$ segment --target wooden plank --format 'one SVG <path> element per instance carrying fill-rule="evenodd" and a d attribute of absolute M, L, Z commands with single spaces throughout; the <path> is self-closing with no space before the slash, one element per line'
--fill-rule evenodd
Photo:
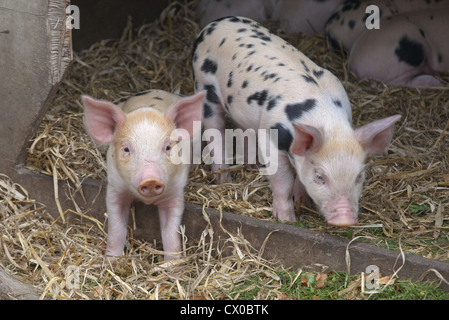
<path fill-rule="evenodd" d="M 0 50 L 1 54 L 0 63 L 1 76 L 0 81 L 0 111 L 1 115 L 0 120 L 0 172 L 10 175 L 14 180 L 20 175 L 22 181 L 27 179 L 28 175 L 21 175 L 16 170 L 24 161 L 29 140 L 35 132 L 66 69 L 72 58 L 70 30 L 66 30 L 65 19 L 65 10 L 70 0 L 5 0 L 0 3 Z M 37 292 L 31 287 L 17 280 L 4 270 L 0 268 L 0 298 L 5 299 L 11 298 L 20 299 L 38 299 Z"/>
<path fill-rule="evenodd" d="M 0 111 L 2 115 L 0 119 L 0 172 L 10 173 L 16 164 L 23 163 L 30 140 L 41 120 L 64 73 L 67 66 L 72 58 L 70 30 L 66 30 L 64 21 L 66 17 L 65 9 L 69 2 L 68 0 L 37 0 L 31 1 L 19 0 L 7 0 L 0 3 L 0 51 L 2 55 L 0 61 L 0 68 L 2 75 L 0 79 Z"/>

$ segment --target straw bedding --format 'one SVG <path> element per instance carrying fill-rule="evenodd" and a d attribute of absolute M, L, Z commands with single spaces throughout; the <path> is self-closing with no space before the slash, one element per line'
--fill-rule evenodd
<path fill-rule="evenodd" d="M 67 226 L 52 220 L 44 207 L 27 197 L 26 191 L 5 177 L 1 177 L 1 210 L 2 258 L 0 263 L 40 288 L 44 298 L 155 298 L 164 299 L 201 297 L 206 298 L 236 298 L 238 291 L 232 291 L 241 280 L 257 277 L 260 298 L 279 298 L 277 289 L 281 281 L 272 270 L 280 265 L 262 259 L 240 233 L 220 247 L 213 243 L 213 230 L 207 227 L 199 244 L 185 244 L 186 257 L 173 266 L 160 264 L 160 253 L 153 245 L 130 238 L 128 255 L 112 267 L 101 255 L 105 239 L 104 223 L 78 212 L 84 218 L 82 223 Z M 275 22 L 269 22 L 270 29 L 294 45 L 319 65 L 328 69 L 340 78 L 347 91 L 353 107 L 353 120 L 356 127 L 376 119 L 399 113 L 403 115 L 388 151 L 370 160 L 367 167 L 367 177 L 360 203 L 359 224 L 353 228 L 329 227 L 312 207 L 299 206 L 296 211 L 300 226 L 350 237 L 367 235 L 375 239 L 373 243 L 382 247 L 397 248 L 400 241 L 404 251 L 440 260 L 449 261 L 449 238 L 448 234 L 449 196 L 448 148 L 449 144 L 449 88 L 428 89 L 389 87 L 378 81 L 357 79 L 347 71 L 345 56 L 330 53 L 324 36 L 286 35 Z M 151 89 L 161 89 L 185 95 L 193 94 L 193 76 L 191 66 L 191 51 L 193 42 L 200 29 L 191 3 L 174 3 L 167 8 L 155 22 L 136 28 L 130 19 L 120 39 L 102 41 L 77 54 L 29 149 L 27 167 L 58 178 L 78 187 L 85 178 L 105 179 L 105 148 L 96 146 L 86 134 L 82 121 L 81 93 L 118 103 L 139 92 Z M 213 178 L 208 166 L 199 165 L 191 170 L 190 180 L 186 190 L 186 201 L 271 221 L 272 197 L 267 179 L 253 166 L 235 166 L 231 168 L 233 182 L 219 185 L 212 184 Z M 83 290 L 74 289 L 66 278 L 76 270 L 80 271 Z M 234 254 L 225 258 L 221 253 L 224 247 L 232 247 Z M 441 76 L 446 84 L 448 76 Z"/>
<path fill-rule="evenodd" d="M 151 244 L 132 239 L 126 257 L 111 264 L 103 256 L 105 233 L 101 222 L 91 217 L 86 217 L 86 222 L 74 223 L 68 226 L 57 223 L 40 204 L 33 200 L 29 199 L 26 191 L 3 174 L 0 178 L 0 195 L 2 247 L 1 267 L 10 269 L 18 279 L 35 286 L 41 298 L 50 299 L 194 299 L 234 299 L 249 288 L 238 289 L 240 285 L 249 279 L 253 279 L 257 283 L 250 288 L 257 291 L 257 297 L 261 299 L 277 299 L 281 293 L 277 290 L 281 285 L 281 280 L 274 268 L 282 270 L 281 266 L 261 258 L 263 247 L 258 251 L 251 247 L 241 234 L 230 234 L 230 239 L 217 244 L 213 228 L 209 224 L 205 229 L 198 243 L 193 246 L 187 247 L 183 230 L 181 230 L 184 248 L 184 257 L 171 262 L 163 262 L 162 253 Z M 13 295 L 2 297 L 0 289 L 0 299 L 17 298 Z"/>

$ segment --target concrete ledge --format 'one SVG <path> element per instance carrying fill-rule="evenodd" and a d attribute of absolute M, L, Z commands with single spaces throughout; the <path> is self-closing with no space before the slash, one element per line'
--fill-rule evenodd
<path fill-rule="evenodd" d="M 318 267 L 318 265 L 325 265 L 336 271 L 347 271 L 345 256 L 350 240 L 336 236 L 284 224 L 270 222 L 226 212 L 222 212 L 221 225 L 232 234 L 236 234 L 238 229 L 254 248 L 260 249 L 265 240 L 269 236 L 264 249 L 263 257 L 267 259 L 277 258 L 284 266 L 294 269 L 302 267 Z M 379 248 L 373 245 L 359 242 L 352 242 L 349 247 L 350 259 L 350 274 L 364 273 L 368 265 L 377 265 L 382 275 L 392 275 L 402 264 L 402 258 L 398 252 Z M 50 213 L 59 215 L 53 197 L 53 181 L 51 177 L 25 172 L 14 177 L 15 181 L 23 185 L 29 192 L 31 197 L 47 205 Z M 449 279 L 449 263 L 447 263 L 405 253 L 405 262 L 398 274 L 399 277 L 420 280 L 423 274 L 430 269 L 436 269 L 445 279 Z M 155 239 L 160 244 L 160 235 L 157 211 L 155 207 L 136 203 L 136 222 L 137 228 L 134 232 L 133 237 L 151 242 Z M 100 181 L 86 180 L 83 185 L 83 190 L 87 200 L 83 210 L 90 210 L 90 214 L 101 221 L 104 221 L 105 203 L 105 188 L 100 186 Z M 207 225 L 200 206 L 187 203 L 183 219 L 189 241 L 197 241 Z M 210 219 L 216 238 L 226 239 L 228 235 L 220 228 L 220 213 L 213 209 L 205 209 Z M 67 183 L 59 182 L 59 194 L 62 199 L 68 192 Z M 71 207 L 71 201 L 61 201 L 64 210 Z M 437 279 L 432 271 L 424 279 Z M 449 285 L 442 283 L 442 288 L 449 292 Z M 82 204 L 78 194 L 78 205 Z"/>

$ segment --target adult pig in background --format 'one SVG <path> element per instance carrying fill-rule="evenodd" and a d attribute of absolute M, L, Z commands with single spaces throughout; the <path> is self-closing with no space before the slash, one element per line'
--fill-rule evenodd
<path fill-rule="evenodd" d="M 442 86 L 441 82 L 433 76 L 438 74 L 449 72 L 449 39 L 446 35 L 449 27 L 449 0 L 434 1 L 414 0 L 389 0 L 355 1 L 345 1 L 331 17 L 326 24 L 326 31 L 329 41 L 335 50 L 339 50 L 340 43 L 349 54 L 348 61 L 349 70 L 355 73 L 360 78 L 370 78 L 384 81 L 390 85 L 417 86 Z M 367 29 L 365 21 L 371 15 L 365 12 L 368 5 L 374 5 L 378 7 L 380 12 L 379 29 Z"/>
<path fill-rule="evenodd" d="M 339 46 L 338 42 L 340 42 L 345 50 L 349 52 L 359 37 L 367 30 L 366 25 L 366 19 L 370 17 L 371 12 L 367 13 L 366 10 L 368 6 L 373 5 L 379 8 L 380 19 L 385 19 L 396 15 L 416 11 L 421 11 L 431 9 L 449 8 L 449 0 L 430 1 L 422 0 L 346 0 L 339 6 L 335 10 L 326 23 L 325 28 L 326 33 L 331 43 L 338 52 Z M 383 22 L 379 26 L 383 29 Z"/>
<path fill-rule="evenodd" d="M 178 140 L 194 138 L 193 121 L 201 121 L 204 92 L 197 93 L 196 95 L 182 98 L 161 90 L 153 90 L 146 94 L 133 97 L 118 106 L 110 102 L 83 96 L 86 129 L 95 142 L 109 145 L 107 156 L 107 171 L 108 181 L 106 197 L 106 203 L 108 215 L 108 234 L 106 254 L 111 260 L 121 256 L 125 244 L 130 207 L 134 200 L 156 205 L 158 209 L 163 246 L 166 252 L 165 259 L 176 258 L 181 250 L 180 236 L 178 232 L 184 208 L 184 188 L 187 182 L 190 167 L 189 163 L 174 164 L 170 158 L 170 153 Z M 175 129 L 185 129 L 178 134 Z"/>
<path fill-rule="evenodd" d="M 390 85 L 400 85 L 426 87 L 443 85 L 440 80 L 436 79 L 435 75 L 449 72 L 449 8 L 410 12 L 394 16 L 389 19 L 381 19 L 381 29 L 366 30 L 352 47 L 348 61 L 349 69 L 360 78 L 369 78 L 381 80 Z"/>
<path fill-rule="evenodd" d="M 344 0 L 326 0 L 322 1 L 316 0 L 280 0 L 273 13 L 273 20 L 279 20 L 283 29 L 288 33 L 292 34 L 301 32 L 312 35 L 318 32 L 322 32 L 328 19 L 343 1 Z"/>
<path fill-rule="evenodd" d="M 225 129 L 224 116 L 226 112 L 241 129 L 277 129 L 279 141 L 270 141 L 270 152 L 279 150 L 277 172 L 269 177 L 273 193 L 273 215 L 283 221 L 295 221 L 293 197 L 298 199 L 306 194 L 310 196 L 330 224 L 343 226 L 355 224 L 358 213 L 358 202 L 364 179 L 364 164 L 366 157 L 383 151 L 388 145 L 392 137 L 394 124 L 401 116 L 396 115 L 370 123 L 354 131 L 351 124 L 351 106 L 345 90 L 339 80 L 328 71 L 319 67 L 295 48 L 254 21 L 244 17 L 227 17 L 211 23 L 202 30 L 194 44 L 193 64 L 196 90 L 207 90 L 204 106 L 204 129 L 215 128 L 223 133 Z M 225 155 L 224 142 L 216 140 L 207 145 L 213 150 L 223 147 L 222 154 Z M 226 165 L 214 164 L 211 169 L 215 170 Z"/>
<path fill-rule="evenodd" d="M 196 9 L 197 12 L 200 17 L 200 24 L 203 26 L 219 18 L 228 16 L 239 15 L 251 18 L 257 21 L 263 21 L 271 19 L 274 10 L 276 6 L 281 0 L 205 0 L 201 0 Z"/>
<path fill-rule="evenodd" d="M 200 17 L 200 21 L 202 26 L 219 18 L 229 16 L 244 16 L 260 22 L 268 20 L 279 20 L 284 30 L 289 33 L 297 33 L 301 32 L 311 34 L 322 31 L 327 20 L 338 6 L 344 0 L 329 0 L 325 1 L 311 0 L 214 0 L 201 0 L 197 8 L 197 12 Z"/>

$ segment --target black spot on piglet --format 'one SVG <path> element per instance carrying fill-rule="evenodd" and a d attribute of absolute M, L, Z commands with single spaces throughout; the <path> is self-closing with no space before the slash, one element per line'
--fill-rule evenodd
<path fill-rule="evenodd" d="M 206 99 L 210 102 L 216 104 L 220 104 L 220 100 L 216 92 L 216 89 L 214 85 L 205 85 L 204 87 L 207 91 L 206 95 Z"/>
<path fill-rule="evenodd" d="M 316 84 L 314 85 L 318 85 L 318 84 L 314 78 L 309 75 L 302 75 L 302 76 L 306 82 Z"/>
<path fill-rule="evenodd" d="M 228 78 L 227 87 L 230 88 L 232 86 L 233 82 L 233 71 L 231 71 L 228 76 Z"/>
<path fill-rule="evenodd" d="M 278 136 L 278 149 L 284 151 L 288 152 L 293 141 L 293 136 L 289 130 L 281 123 L 276 123 L 275 125 L 270 128 L 273 129 L 277 130 Z"/>
<path fill-rule="evenodd" d="M 203 105 L 203 117 L 206 118 L 212 117 L 215 113 L 214 110 L 209 104 L 205 103 Z"/>
<path fill-rule="evenodd" d="M 256 92 L 249 96 L 248 95 L 247 102 L 249 105 L 252 101 L 256 101 L 260 107 L 261 106 L 266 102 L 266 101 L 268 97 L 268 92 L 267 90 L 263 90 L 263 91 Z"/>
<path fill-rule="evenodd" d="M 301 103 L 292 104 L 288 104 L 285 108 L 285 111 L 287 116 L 290 121 L 294 121 L 299 118 L 305 113 L 313 109 L 316 105 L 316 100 L 314 99 L 308 99 Z"/>
<path fill-rule="evenodd" d="M 412 66 L 417 67 L 421 65 L 424 60 L 424 48 L 422 44 L 418 42 L 411 40 L 406 36 L 403 36 L 399 42 L 399 46 L 395 49 L 395 53 L 400 61 L 404 62 Z"/>
<path fill-rule="evenodd" d="M 322 70 L 314 70 L 313 73 L 316 78 L 320 78 L 324 73 L 324 70 L 320 69 Z"/>
<path fill-rule="evenodd" d="M 333 103 L 338 107 L 342 107 L 342 104 L 340 100 L 339 99 L 335 99 L 334 101 L 333 99 Z"/>
<path fill-rule="evenodd" d="M 201 67 L 201 70 L 206 73 L 210 73 L 215 74 L 217 70 L 217 63 L 207 58 L 206 58 L 203 63 Z"/>

